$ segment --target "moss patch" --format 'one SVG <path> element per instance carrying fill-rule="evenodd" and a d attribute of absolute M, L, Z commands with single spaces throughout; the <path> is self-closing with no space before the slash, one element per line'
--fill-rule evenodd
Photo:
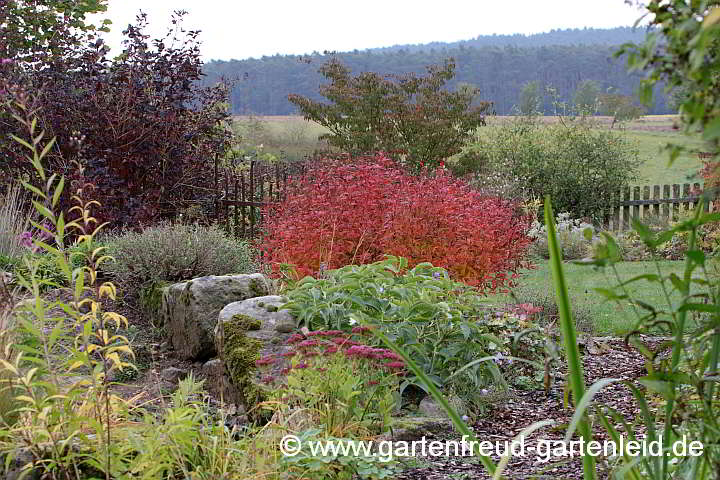
<path fill-rule="evenodd" d="M 163 327 L 162 316 L 162 310 L 164 290 L 171 283 L 162 281 L 153 281 L 139 291 L 139 303 L 144 313 L 149 317 L 150 317 L 153 325 L 159 327 Z"/>
<path fill-rule="evenodd" d="M 230 376 L 232 383 L 239 391 L 243 405 L 250 416 L 255 420 L 260 420 L 261 412 L 254 407 L 266 399 L 266 394 L 261 388 L 251 381 L 256 368 L 255 362 L 260 358 L 260 352 L 263 345 L 261 341 L 247 337 L 247 332 L 260 329 L 261 321 L 255 318 L 240 314 L 232 316 L 232 320 L 223 324 L 224 341 L 223 354 L 226 369 Z"/>
<path fill-rule="evenodd" d="M 249 283 L 248 287 L 251 294 L 251 298 L 263 296 L 267 293 L 262 282 L 256 278 L 252 278 Z"/>

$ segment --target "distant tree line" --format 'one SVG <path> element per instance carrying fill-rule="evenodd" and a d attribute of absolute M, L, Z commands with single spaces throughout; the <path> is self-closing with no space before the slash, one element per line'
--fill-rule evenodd
<path fill-rule="evenodd" d="M 205 65 L 205 82 L 213 84 L 222 77 L 237 80 L 231 94 L 232 114 L 249 114 L 284 115 L 298 113 L 297 108 L 286 98 L 291 94 L 298 94 L 313 100 L 322 100 L 317 89 L 324 80 L 318 69 L 332 56 L 355 73 L 368 72 L 401 75 L 413 72 L 422 73 L 428 65 L 440 64 L 452 57 L 457 65 L 455 78 L 446 85 L 451 90 L 466 85 L 479 88 L 481 100 L 491 101 L 496 114 L 509 114 L 518 110 L 523 100 L 521 91 L 530 82 L 536 82 L 539 93 L 551 86 L 554 92 L 553 96 L 544 95 L 537 107 L 538 113 L 554 113 L 553 100 L 573 103 L 578 90 L 592 81 L 600 94 L 634 95 L 643 75 L 639 73 L 627 74 L 625 59 L 612 57 L 620 43 L 635 39 L 631 29 L 621 28 L 607 30 L 570 30 L 533 36 L 537 46 L 471 46 L 489 37 L 483 37 L 453 46 L 437 46 L 424 48 L 406 48 L 338 53 L 330 55 L 315 53 L 306 56 L 278 55 L 256 59 L 221 61 L 211 61 Z M 673 113 L 672 102 L 662 92 L 661 86 L 657 86 L 650 113 Z M 505 40 L 519 42 L 524 36 L 503 36 Z M 554 41 L 565 43 L 560 45 L 542 45 Z M 609 44 L 614 37 L 617 45 Z M 574 37 L 576 45 L 569 44 Z"/>

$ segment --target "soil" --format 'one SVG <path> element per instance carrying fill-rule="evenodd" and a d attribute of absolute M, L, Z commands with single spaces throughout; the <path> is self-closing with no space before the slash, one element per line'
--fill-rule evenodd
<path fill-rule="evenodd" d="M 545 478 L 562 479 L 582 479 L 582 458 L 553 458 L 548 462 L 539 462 L 536 450 L 539 440 L 562 440 L 573 413 L 572 409 L 563 407 L 564 394 L 562 382 L 556 382 L 548 396 L 542 391 L 513 391 L 510 400 L 492 407 L 483 418 L 477 419 L 471 426 L 478 441 L 502 442 L 511 440 L 525 428 L 536 422 L 550 419 L 555 421 L 555 426 L 543 428 L 533 433 L 525 442 L 526 456 L 513 456 L 504 472 L 504 478 L 515 479 Z M 631 381 L 645 375 L 644 358 L 621 339 L 606 339 L 602 342 L 612 350 L 598 355 L 585 354 L 583 360 L 587 386 L 602 378 L 617 378 Z M 479 461 L 470 457 L 441 457 L 416 457 L 408 462 L 416 465 L 398 475 L 396 480 L 470 480 L 490 478 Z M 595 398 L 597 404 L 604 404 L 615 409 L 631 422 L 637 413 L 631 391 L 624 385 L 617 382 L 600 391 Z M 431 440 L 460 440 L 459 436 L 449 425 L 443 429 L 439 428 Z M 598 478 L 609 478 L 607 461 L 597 457 Z M 593 433 L 593 439 L 603 441 L 609 438 L 599 426 Z M 658 344 L 660 340 L 646 339 L 645 343 Z M 497 465 L 499 455 L 491 455 Z M 637 435 L 641 435 L 642 431 L 633 431 Z"/>

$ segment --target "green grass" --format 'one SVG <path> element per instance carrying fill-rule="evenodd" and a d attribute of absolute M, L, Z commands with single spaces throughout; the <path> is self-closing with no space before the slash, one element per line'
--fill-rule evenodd
<path fill-rule="evenodd" d="M 698 158 L 696 153 L 684 152 L 669 166 L 669 153 L 662 148 L 669 143 L 681 145 L 691 149 L 703 149 L 702 141 L 685 135 L 679 132 L 636 130 L 629 129 L 624 133 L 636 144 L 640 154 L 640 158 L 643 162 L 640 171 L 641 178 L 636 183 L 640 185 L 659 185 L 679 183 L 693 183 L 700 180 L 694 176 L 702 166 L 702 161 Z"/>
<path fill-rule="evenodd" d="M 601 295 L 593 290 L 597 287 L 610 288 L 618 283 L 611 269 L 599 269 L 589 266 L 582 266 L 565 262 L 564 267 L 573 311 L 581 324 L 588 323 L 592 326 L 593 333 L 603 335 L 623 335 L 633 328 L 637 318 L 629 305 L 620 306 L 613 302 L 609 302 Z M 519 280 L 518 285 L 513 291 L 519 301 L 547 304 L 555 302 L 555 296 L 548 261 L 544 260 L 537 264 L 537 269 L 525 271 Z M 659 285 L 641 281 L 628 287 L 633 297 L 660 308 L 667 305 Z M 618 274 L 622 280 L 647 273 L 656 273 L 654 262 L 624 262 L 617 264 Z M 681 275 L 684 268 L 684 261 L 659 261 L 660 268 L 664 275 L 674 272 Z M 509 295 L 498 295 L 490 300 L 502 303 L 509 301 Z"/>

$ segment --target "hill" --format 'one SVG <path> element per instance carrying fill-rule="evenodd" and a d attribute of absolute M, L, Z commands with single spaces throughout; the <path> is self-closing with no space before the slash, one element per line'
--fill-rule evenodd
<path fill-rule="evenodd" d="M 537 79 L 543 86 L 553 86 L 560 100 L 569 101 L 580 82 L 587 79 L 596 81 L 603 91 L 611 88 L 628 95 L 634 94 L 642 75 L 627 73 L 624 59 L 613 56 L 620 44 L 630 41 L 642 41 L 644 32 L 625 27 L 606 30 L 594 29 L 559 30 L 537 35 L 482 36 L 472 40 L 450 44 L 437 43 L 415 46 L 399 46 L 380 49 L 332 54 L 356 72 L 371 71 L 387 74 L 402 74 L 412 72 L 424 72 L 426 65 L 442 63 L 448 57 L 454 58 L 457 64 L 456 77 L 450 85 L 451 89 L 460 82 L 473 84 L 481 88 L 481 99 L 492 101 L 498 114 L 510 114 L 517 103 L 523 84 Z M 253 59 L 208 62 L 205 66 L 206 82 L 215 82 L 222 77 L 238 80 L 231 94 L 232 110 L 235 114 L 285 115 L 296 113 L 295 107 L 287 101 L 287 95 L 293 92 L 319 100 L 318 87 L 323 80 L 317 70 L 330 56 L 316 52 L 310 55 L 278 55 Z M 649 113 L 670 113 L 665 96 L 658 91 L 656 103 Z M 552 113 L 552 100 L 546 97 L 544 107 L 545 113 Z"/>

